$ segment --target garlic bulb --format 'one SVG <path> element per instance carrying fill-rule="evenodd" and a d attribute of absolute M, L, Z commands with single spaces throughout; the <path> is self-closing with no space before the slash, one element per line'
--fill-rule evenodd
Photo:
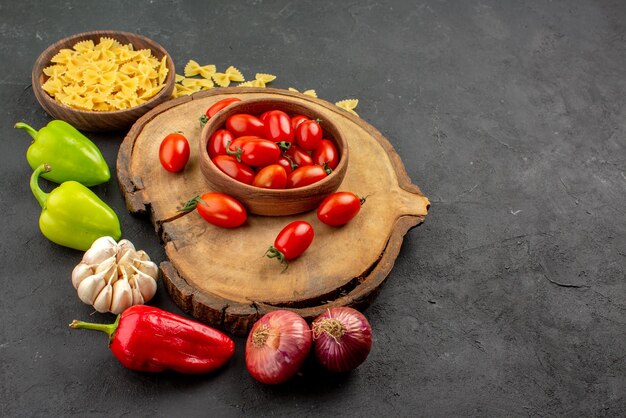
<path fill-rule="evenodd" d="M 89 250 L 85 253 L 81 262 L 74 269 L 72 273 L 72 284 L 77 290 L 79 298 L 84 302 L 93 306 L 99 312 L 108 312 L 119 314 L 132 305 L 142 304 L 150 300 L 155 294 L 157 289 L 158 267 L 143 250 L 137 251 L 131 242 L 125 239 L 117 243 L 112 237 L 101 237 L 94 242 Z"/>

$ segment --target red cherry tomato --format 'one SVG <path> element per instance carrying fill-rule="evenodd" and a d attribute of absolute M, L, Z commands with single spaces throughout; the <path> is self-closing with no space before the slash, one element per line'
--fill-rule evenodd
<path fill-rule="evenodd" d="M 300 256 L 310 245 L 314 237 L 314 231 L 311 225 L 304 221 L 294 221 L 283 228 L 279 233 L 274 241 L 274 245 L 269 248 L 266 254 L 269 258 L 277 258 L 283 264 L 287 265 L 287 261 L 292 260 Z"/>
<path fill-rule="evenodd" d="M 239 138 L 227 149 L 227 153 L 236 156 L 237 160 L 251 166 L 260 167 L 276 163 L 281 155 L 281 149 L 277 144 L 269 140 L 258 138 L 253 138 L 247 139 L 243 142 L 237 142 Z"/>
<path fill-rule="evenodd" d="M 295 136 L 297 145 L 306 151 L 310 151 L 316 149 L 319 145 L 322 139 L 322 129 L 316 121 L 310 120 L 308 121 L 303 121 L 297 126 Z"/>
<path fill-rule="evenodd" d="M 266 134 L 265 125 L 261 120 L 254 116 L 247 114 L 236 114 L 229 117 L 226 121 L 226 127 L 236 138 L 242 136 L 255 136 L 264 137 Z"/>
<path fill-rule="evenodd" d="M 243 136 L 236 138 L 227 148 L 231 151 L 236 151 L 237 147 L 240 147 L 245 143 L 251 140 L 262 139 L 264 139 L 263 138 L 256 136 Z"/>
<path fill-rule="evenodd" d="M 199 214 L 208 222 L 217 226 L 225 228 L 233 228 L 241 225 L 247 220 L 247 214 L 245 209 L 239 201 L 227 194 L 215 192 L 211 192 L 190 200 L 185 205 L 182 210 L 189 211 L 196 207 Z"/>
<path fill-rule="evenodd" d="M 287 178 L 287 174 L 285 170 L 281 165 L 277 164 L 273 164 L 264 167 L 257 173 L 254 180 L 252 185 L 258 187 L 270 189 L 284 189 L 286 186 Z"/>
<path fill-rule="evenodd" d="M 294 133 L 289 116 L 285 112 L 278 110 L 274 110 L 267 112 L 265 119 L 261 119 L 265 125 L 266 129 L 266 134 L 265 138 L 272 141 L 277 142 L 285 141 L 291 143 L 294 139 Z"/>
<path fill-rule="evenodd" d="M 190 148 L 187 139 L 180 133 L 173 133 L 166 136 L 160 144 L 159 153 L 159 158 L 162 166 L 169 172 L 178 172 L 184 169 L 185 166 L 188 161 L 190 153 Z"/>
<path fill-rule="evenodd" d="M 241 101 L 240 99 L 236 98 L 227 98 L 219 101 L 210 106 L 202 117 L 199 119 L 202 126 L 212 117 L 218 112 L 233 103 Z"/>
<path fill-rule="evenodd" d="M 259 116 L 259 118 L 263 123 L 265 123 L 265 120 L 268 115 L 271 111 L 267 111 L 263 113 Z"/>
<path fill-rule="evenodd" d="M 288 150 L 283 153 L 287 157 L 295 164 L 299 167 L 313 165 L 313 161 L 310 155 L 305 151 L 294 144 L 292 144 Z"/>
<path fill-rule="evenodd" d="M 339 162 L 339 154 L 337 149 L 332 141 L 326 139 L 322 139 L 318 147 L 314 151 L 312 155 L 313 163 L 323 166 L 325 165 L 331 169 L 334 170 L 337 166 Z"/>
<path fill-rule="evenodd" d="M 291 174 L 294 168 L 292 164 L 291 160 L 284 156 L 281 156 L 276 163 L 284 168 L 287 175 Z"/>
<path fill-rule="evenodd" d="M 353 193 L 349 192 L 336 192 L 326 197 L 319 206 L 317 212 L 317 216 L 321 222 L 331 226 L 340 226 L 346 224 L 357 215 L 360 210 L 363 203 L 365 203 L 365 198 L 362 199 Z"/>
<path fill-rule="evenodd" d="M 252 168 L 240 162 L 238 162 L 236 158 L 230 155 L 219 155 L 212 159 L 212 161 L 222 172 L 235 179 L 246 184 L 252 184 L 255 176 L 255 173 Z"/>
<path fill-rule="evenodd" d="M 303 115 L 297 115 L 291 118 L 291 120 L 292 129 L 295 131 L 298 125 L 303 122 L 306 121 L 310 120 L 309 118 Z"/>
<path fill-rule="evenodd" d="M 226 155 L 226 150 L 227 144 L 235 140 L 234 136 L 228 130 L 224 129 L 220 129 L 215 132 L 210 138 L 207 144 L 207 150 L 210 158 L 212 159 L 218 155 Z"/>
<path fill-rule="evenodd" d="M 310 166 L 306 166 L 300 167 L 295 170 L 288 176 L 287 183 L 287 188 L 294 188 L 303 187 L 314 183 L 319 181 L 323 179 L 327 176 L 327 173 L 323 167 L 315 165 Z"/>

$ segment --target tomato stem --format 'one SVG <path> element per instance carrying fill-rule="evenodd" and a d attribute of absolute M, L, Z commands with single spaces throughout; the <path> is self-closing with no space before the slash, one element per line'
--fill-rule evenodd
<path fill-rule="evenodd" d="M 291 146 L 291 142 L 287 141 L 281 141 L 276 143 L 276 145 L 280 148 L 282 152 L 286 152 Z"/>
<path fill-rule="evenodd" d="M 198 119 L 202 128 L 207 122 L 208 122 L 209 118 L 207 115 L 203 115 Z"/>
<path fill-rule="evenodd" d="M 290 164 L 292 172 L 293 171 L 297 168 L 298 168 L 298 165 L 294 163 L 292 159 L 288 156 L 283 154 L 283 155 L 288 161 Z"/>
<path fill-rule="evenodd" d="M 329 175 L 334 171 L 328 166 L 328 162 L 330 161 L 325 161 L 322 166 L 328 176 Z"/>
<path fill-rule="evenodd" d="M 243 150 L 239 147 L 237 147 L 235 151 L 231 151 L 230 148 L 231 142 L 230 139 L 227 143 L 226 148 L 226 153 L 230 155 L 235 155 L 238 162 L 241 162 L 241 155 L 243 152 Z"/>
<path fill-rule="evenodd" d="M 285 259 L 285 258 L 284 254 L 273 246 L 270 246 L 266 252 L 265 255 L 269 258 L 277 258 L 284 267 L 285 271 L 288 267 L 288 263 Z"/>
<path fill-rule="evenodd" d="M 178 212 L 188 212 L 192 211 L 196 208 L 198 203 L 205 202 L 199 197 L 201 196 L 195 196 L 195 197 L 191 199 L 184 203 L 182 207 L 178 209 Z"/>

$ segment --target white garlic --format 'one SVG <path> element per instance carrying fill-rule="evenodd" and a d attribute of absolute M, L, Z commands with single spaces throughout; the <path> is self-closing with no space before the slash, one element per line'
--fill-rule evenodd
<path fill-rule="evenodd" d="M 92 268 L 88 264 L 80 263 L 74 269 L 72 273 L 72 283 L 75 288 L 78 288 L 79 284 L 86 278 L 93 274 Z"/>
<path fill-rule="evenodd" d="M 141 293 L 143 300 L 149 300 L 155 295 L 157 288 L 156 283 L 149 274 L 143 271 L 139 270 L 133 266 L 136 273 L 132 277 L 134 282 L 137 283 L 137 287 Z"/>
<path fill-rule="evenodd" d="M 110 237 L 101 237 L 94 242 L 89 250 L 85 253 L 81 262 L 74 269 L 72 273 L 72 284 L 77 290 L 78 296 L 83 302 L 93 305 L 98 312 L 110 312 L 118 314 L 133 305 L 142 304 L 149 301 L 156 294 L 158 274 L 158 267 L 143 250 L 137 251 L 132 243 L 125 239 L 117 243 Z"/>
<path fill-rule="evenodd" d="M 113 238 L 108 236 L 104 236 L 95 240 L 89 250 L 84 254 L 83 258 L 83 262 L 90 265 L 97 264 L 110 257 L 116 253 L 116 248 L 117 244 Z"/>
<path fill-rule="evenodd" d="M 100 291 L 107 285 L 104 272 L 100 272 L 102 273 L 95 274 L 84 279 L 80 284 L 77 289 L 79 298 L 85 303 L 89 304 L 93 304 Z"/>
<path fill-rule="evenodd" d="M 132 294 L 132 290 L 129 283 L 127 279 L 116 281 L 113 286 L 113 296 L 110 307 L 110 312 L 117 314 L 121 313 L 127 308 L 133 305 Z"/>

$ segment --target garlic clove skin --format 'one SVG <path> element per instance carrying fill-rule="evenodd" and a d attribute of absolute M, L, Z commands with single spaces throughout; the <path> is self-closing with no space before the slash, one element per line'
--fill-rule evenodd
<path fill-rule="evenodd" d="M 138 259 L 134 260 L 134 266 L 139 270 L 143 272 L 151 277 L 156 280 L 158 277 L 158 267 L 154 262 L 150 261 L 142 261 Z"/>
<path fill-rule="evenodd" d="M 113 286 L 113 295 L 110 308 L 110 312 L 115 314 L 119 314 L 132 305 L 132 290 L 127 279 L 119 279 Z"/>
<path fill-rule="evenodd" d="M 84 279 L 79 285 L 77 289 L 78 295 L 81 300 L 85 303 L 92 305 L 100 292 L 106 285 L 104 272 L 92 275 Z"/>
<path fill-rule="evenodd" d="M 89 265 L 81 262 L 76 266 L 72 272 L 72 283 L 75 289 L 77 289 L 80 283 L 86 278 L 94 274 L 94 269 Z"/>
<path fill-rule="evenodd" d="M 83 257 L 82 261 L 89 265 L 99 264 L 106 259 L 116 254 L 117 250 L 117 244 L 113 238 L 109 236 L 105 236 L 99 238 L 95 240 L 90 249 L 86 251 Z"/>
<path fill-rule="evenodd" d="M 123 253 L 118 253 L 117 260 L 117 264 L 120 266 L 126 267 L 132 264 L 132 260 L 134 259 L 136 255 L 135 251 L 130 249 L 126 249 Z"/>
<path fill-rule="evenodd" d="M 136 252 L 136 256 L 133 258 L 143 261 L 150 261 L 150 258 L 146 252 L 142 250 L 140 250 Z"/>
<path fill-rule="evenodd" d="M 98 265 L 95 270 L 95 274 L 102 273 L 100 272 L 105 272 L 105 276 L 108 278 L 111 275 L 113 270 L 115 270 L 117 266 L 115 256 L 113 256 L 105 260 Z"/>
<path fill-rule="evenodd" d="M 128 240 L 124 239 L 117 243 L 117 251 L 120 252 L 125 252 L 128 250 L 130 250 L 134 252 L 137 251 L 134 244 Z"/>
<path fill-rule="evenodd" d="M 113 288 L 111 284 L 108 284 L 101 290 L 93 303 L 93 306 L 98 312 L 103 313 L 109 312 L 111 305 L 112 298 L 113 294 Z"/>
<path fill-rule="evenodd" d="M 145 303 L 143 296 L 140 291 L 137 287 L 132 287 L 131 285 L 132 293 L 132 305 L 141 305 Z"/>
<path fill-rule="evenodd" d="M 146 302 L 152 299 L 152 297 L 156 294 L 157 288 L 157 284 L 155 279 L 138 269 L 133 266 L 134 271 L 137 273 L 133 275 L 133 279 L 136 283 L 138 288 Z"/>

